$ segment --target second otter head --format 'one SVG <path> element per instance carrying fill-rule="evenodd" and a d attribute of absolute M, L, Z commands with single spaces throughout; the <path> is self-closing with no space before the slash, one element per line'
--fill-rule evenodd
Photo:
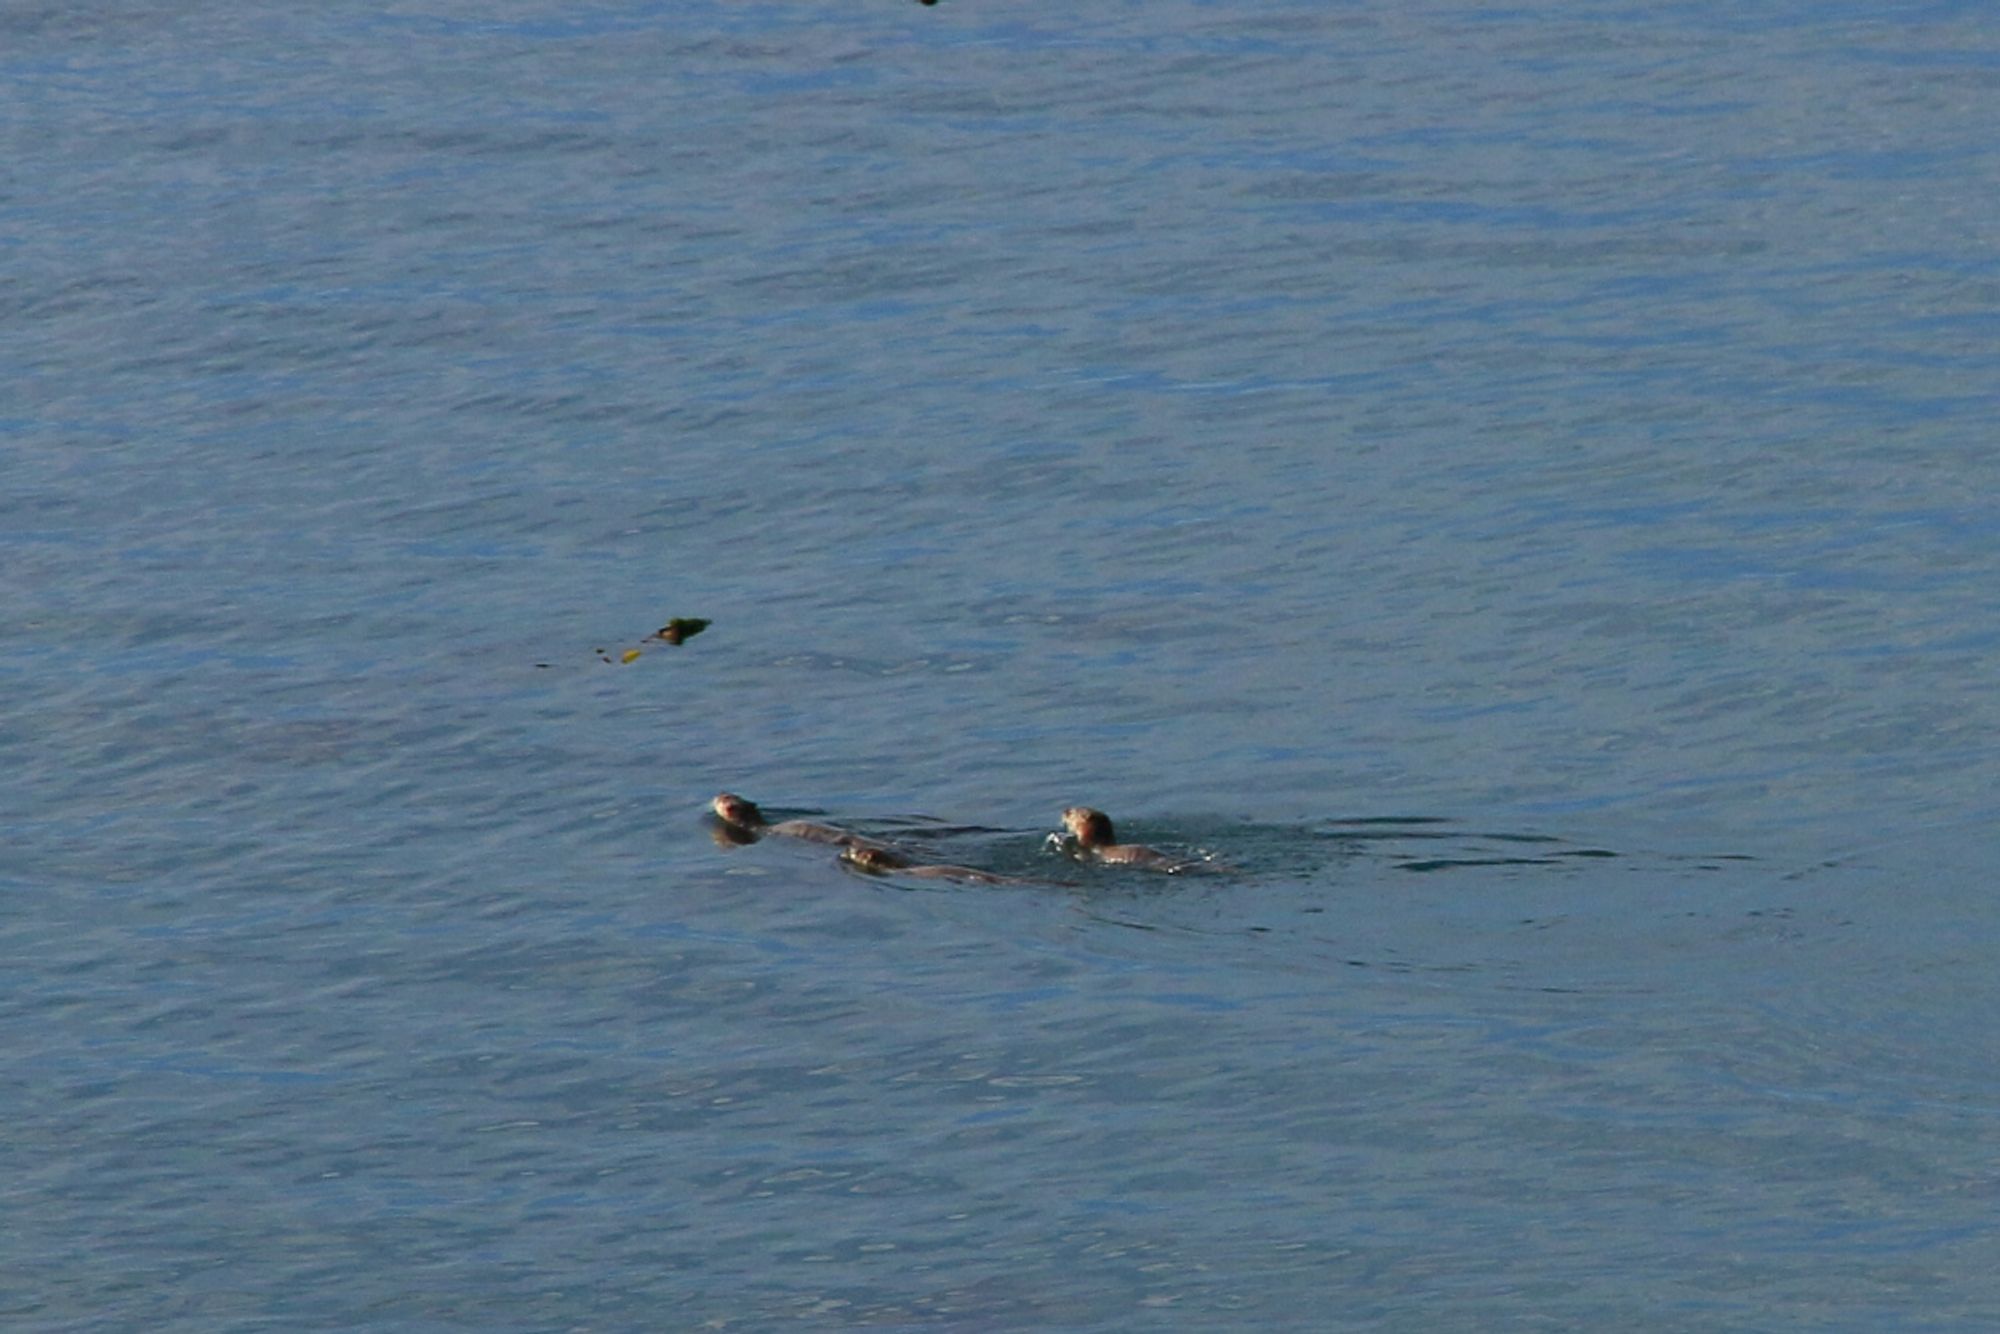
<path fill-rule="evenodd" d="M 1064 827 L 1075 837 L 1079 845 L 1085 848 L 1111 846 L 1117 842 L 1111 819 L 1102 812 L 1092 808 L 1077 806 L 1065 809 L 1062 814 Z"/>
<path fill-rule="evenodd" d="M 908 863 L 901 857 L 883 848 L 868 846 L 849 845 L 843 848 L 839 858 L 841 862 L 855 869 L 872 873 L 882 873 L 905 867 Z"/>

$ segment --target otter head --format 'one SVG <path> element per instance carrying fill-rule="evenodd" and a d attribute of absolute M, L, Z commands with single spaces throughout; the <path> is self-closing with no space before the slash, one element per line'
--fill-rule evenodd
<path fill-rule="evenodd" d="M 1065 828 L 1075 837 L 1080 845 L 1086 848 L 1109 846 L 1117 842 L 1110 818 L 1101 811 L 1081 806 L 1064 809 L 1062 817 Z"/>
<path fill-rule="evenodd" d="M 856 869 L 872 873 L 881 873 L 903 865 L 901 859 L 880 848 L 849 845 L 840 852 L 840 861 Z"/>
<path fill-rule="evenodd" d="M 757 828 L 765 823 L 762 813 L 753 802 L 732 793 L 721 793 L 711 801 L 711 811 L 726 824 L 741 828 Z"/>

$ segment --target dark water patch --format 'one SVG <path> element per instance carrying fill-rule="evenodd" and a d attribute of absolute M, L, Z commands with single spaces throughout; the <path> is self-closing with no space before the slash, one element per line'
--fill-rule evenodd
<path fill-rule="evenodd" d="M 1475 866 L 1559 866 L 1568 861 L 1613 860 L 1627 855 L 1604 847 L 1568 846 L 1569 840 L 1559 835 L 1530 831 L 1466 831 L 1454 827 L 1455 821 L 1438 816 L 1413 819 L 1376 819 L 1365 822 L 1345 821 L 1340 829 L 1311 828 L 1311 838 L 1338 844 L 1344 856 L 1389 859 L 1401 870 L 1423 873 Z M 1425 856 L 1397 859 L 1401 854 L 1397 845 L 1409 843 L 1460 843 L 1465 851 L 1452 855 L 1432 852 Z M 1529 856 L 1505 850 L 1509 847 L 1523 845 L 1546 849 L 1541 855 Z M 1487 844 L 1502 845 L 1499 850 L 1488 850 Z"/>
<path fill-rule="evenodd" d="M 1423 859 L 1396 863 L 1398 869 L 1421 873 L 1425 873 L 1464 867 L 1530 866 L 1551 866 L 1559 864 L 1552 858 L 1489 857 L 1467 856 L 1469 857 Z"/>

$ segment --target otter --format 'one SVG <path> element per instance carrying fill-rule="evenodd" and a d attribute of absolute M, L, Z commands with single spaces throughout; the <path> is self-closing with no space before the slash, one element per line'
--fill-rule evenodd
<path fill-rule="evenodd" d="M 956 880 L 982 884 L 1028 884 L 1033 882 L 957 865 L 925 863 L 913 863 L 901 854 L 877 847 L 850 846 L 844 848 L 839 857 L 841 864 L 851 869 L 873 875 L 897 874 L 905 876 Z"/>
<path fill-rule="evenodd" d="M 722 832 L 729 842 L 750 842 L 763 835 L 776 835 L 858 849 L 886 850 L 885 845 L 837 827 L 800 820 L 769 822 L 756 804 L 740 796 L 726 792 L 717 795 L 710 804 L 712 812 L 722 823 Z"/>
<path fill-rule="evenodd" d="M 1065 809 L 1062 814 L 1064 827 L 1074 839 L 1074 854 L 1078 859 L 1172 871 L 1193 863 L 1142 845 L 1118 843 L 1112 822 L 1105 813 L 1092 808 L 1078 806 Z"/>

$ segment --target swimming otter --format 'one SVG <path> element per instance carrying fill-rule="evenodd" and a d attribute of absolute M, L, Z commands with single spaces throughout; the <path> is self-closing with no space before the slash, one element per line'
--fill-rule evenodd
<path fill-rule="evenodd" d="M 734 794 L 725 792 L 717 795 L 711 802 L 711 810 L 724 826 L 724 832 L 730 841 L 753 841 L 760 835 L 777 835 L 859 849 L 886 850 L 884 844 L 836 827 L 799 820 L 770 823 L 755 803 Z"/>
<path fill-rule="evenodd" d="M 984 884 L 1027 884 L 1032 882 L 963 866 L 912 862 L 902 855 L 883 848 L 848 846 L 841 853 L 839 859 L 844 866 L 863 873 L 878 875 L 891 874 L 916 877 L 956 880 Z"/>
<path fill-rule="evenodd" d="M 1118 843 L 1110 817 L 1092 808 L 1078 806 L 1065 809 L 1062 814 L 1063 825 L 1074 839 L 1075 855 L 1081 859 L 1171 871 L 1189 863 L 1187 859 L 1176 858 L 1142 845 Z"/>

